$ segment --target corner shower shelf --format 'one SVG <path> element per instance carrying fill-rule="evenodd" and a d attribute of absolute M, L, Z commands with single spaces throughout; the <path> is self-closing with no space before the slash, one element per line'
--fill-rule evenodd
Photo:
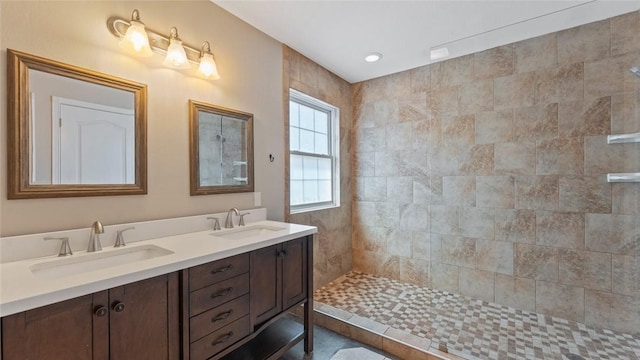
<path fill-rule="evenodd" d="M 238 161 L 234 160 L 233 163 L 233 165 L 237 166 L 240 165 L 247 165 L 247 161 Z"/>
<path fill-rule="evenodd" d="M 626 143 L 640 143 L 640 132 L 636 132 L 638 133 L 619 134 L 615 135 L 608 135 L 607 138 L 607 143 L 609 144 Z"/>
<path fill-rule="evenodd" d="M 611 173 L 607 174 L 607 181 L 611 183 L 616 182 L 616 183 L 621 182 L 640 182 L 640 172 L 638 173 Z"/>

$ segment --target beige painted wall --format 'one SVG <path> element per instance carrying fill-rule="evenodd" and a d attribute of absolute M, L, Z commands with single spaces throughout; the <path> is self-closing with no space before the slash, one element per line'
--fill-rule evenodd
<path fill-rule="evenodd" d="M 283 219 L 284 187 L 282 105 L 282 45 L 208 1 L 147 1 L 137 2 L 123 1 L 87 2 L 32 1 L 26 2 L 0 1 L 0 109 L 6 109 L 6 49 L 10 48 L 148 84 L 148 195 L 128 196 L 19 200 L 6 200 L 6 112 L 1 113 L 0 140 L 0 235 L 5 236 L 89 226 L 96 218 L 107 224 L 182 216 L 221 211 L 233 206 L 244 208 L 254 207 L 254 193 L 193 197 L 189 195 L 188 100 L 192 99 L 254 113 L 256 191 L 261 193 L 261 204 L 268 208 L 268 218 L 278 220 Z M 139 9 L 142 21 L 151 29 L 168 34 L 170 26 L 177 26 L 183 42 L 196 46 L 206 39 L 211 43 L 222 79 L 217 81 L 203 80 L 186 71 L 168 69 L 161 65 L 162 57 L 156 54 L 149 59 L 131 57 L 120 50 L 115 39 L 106 28 L 106 18 L 117 15 L 128 19 L 135 8 Z M 276 157 L 272 164 L 268 159 L 269 153 Z"/>

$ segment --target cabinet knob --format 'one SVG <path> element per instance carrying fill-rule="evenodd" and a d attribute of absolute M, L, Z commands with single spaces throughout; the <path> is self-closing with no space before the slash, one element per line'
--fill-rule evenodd
<path fill-rule="evenodd" d="M 121 312 L 124 311 L 125 307 L 125 304 L 121 302 L 120 302 L 113 305 L 113 310 L 117 312 Z"/>
<path fill-rule="evenodd" d="M 280 251 L 278 253 L 278 257 L 283 258 L 286 256 L 287 256 L 287 251 L 285 250 Z"/>
<path fill-rule="evenodd" d="M 212 342 L 211 345 L 213 346 L 224 343 L 225 342 L 229 340 L 234 334 L 232 331 L 220 337 Z"/>
<path fill-rule="evenodd" d="M 94 314 L 99 317 L 102 317 L 106 315 L 108 311 L 106 307 L 104 306 L 100 306 L 95 308 Z"/>

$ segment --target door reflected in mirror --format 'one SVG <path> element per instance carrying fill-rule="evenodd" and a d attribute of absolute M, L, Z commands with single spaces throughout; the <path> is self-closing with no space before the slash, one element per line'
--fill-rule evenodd
<path fill-rule="evenodd" d="M 7 49 L 8 91 L 8 199 L 84 196 L 147 194 L 146 153 L 146 85 L 56 61 Z"/>
<path fill-rule="evenodd" d="M 200 195 L 239 192 L 252 192 L 254 188 L 253 181 L 253 136 L 252 132 L 253 118 L 252 114 L 242 112 L 196 101 L 190 99 L 190 137 L 191 195 Z"/>

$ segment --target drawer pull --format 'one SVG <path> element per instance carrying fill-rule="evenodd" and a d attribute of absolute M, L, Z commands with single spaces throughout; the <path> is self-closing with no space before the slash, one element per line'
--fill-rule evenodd
<path fill-rule="evenodd" d="M 230 310 L 219 314 L 215 317 L 211 319 L 211 322 L 215 322 L 226 319 L 231 315 L 233 314 L 233 309 Z"/>
<path fill-rule="evenodd" d="M 215 293 L 211 295 L 211 299 L 215 299 L 216 298 L 225 296 L 229 294 L 233 291 L 233 287 L 228 287 L 228 288 L 217 293 Z"/>
<path fill-rule="evenodd" d="M 234 264 L 230 264 L 226 266 L 221 268 L 216 269 L 211 271 L 211 274 L 223 273 L 227 271 L 232 270 L 234 266 L 232 265 Z"/>
<path fill-rule="evenodd" d="M 213 346 L 217 346 L 215 345 L 221 344 L 227 341 L 234 335 L 233 331 L 230 332 L 222 336 L 215 340 L 210 344 Z"/>
<path fill-rule="evenodd" d="M 117 312 L 121 312 L 124 311 L 125 307 L 125 304 L 120 302 L 113 305 L 113 310 Z"/>

